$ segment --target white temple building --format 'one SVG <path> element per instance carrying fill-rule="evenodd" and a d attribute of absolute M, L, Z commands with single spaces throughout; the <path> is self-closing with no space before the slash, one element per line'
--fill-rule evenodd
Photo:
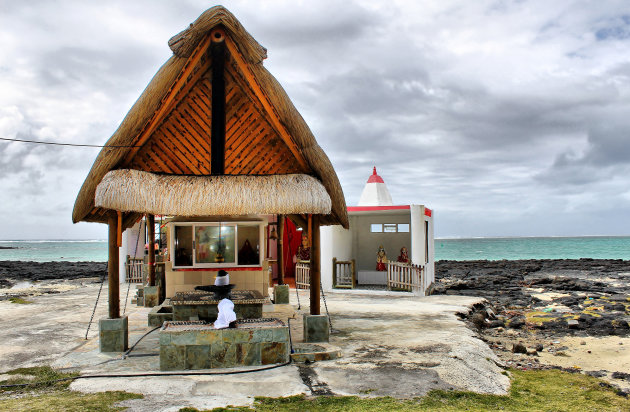
<path fill-rule="evenodd" d="M 327 226 L 321 228 L 321 278 L 323 289 L 328 290 L 333 289 L 333 257 L 340 261 L 355 261 L 357 286 L 368 285 L 387 285 L 387 272 L 376 270 L 377 253 L 380 246 L 384 248 L 389 261 L 396 262 L 403 247 L 407 249 L 410 263 L 423 267 L 427 286 L 434 282 L 434 212 L 423 205 L 413 204 L 394 205 L 391 195 L 384 181 L 374 168 L 366 183 L 357 206 L 347 207 L 350 223 L 349 230 L 345 230 L 340 226 Z"/>

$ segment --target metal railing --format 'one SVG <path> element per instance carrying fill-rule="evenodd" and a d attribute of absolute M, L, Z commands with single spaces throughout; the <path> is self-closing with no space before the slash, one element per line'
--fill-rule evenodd
<path fill-rule="evenodd" d="M 301 261 L 301 260 L 296 263 L 295 267 L 296 279 L 295 278 L 296 284 L 296 289 L 310 289 L 310 261 Z"/>
<path fill-rule="evenodd" d="M 387 262 L 387 284 L 388 290 L 400 290 L 414 292 L 423 297 L 428 286 L 426 277 L 425 275 L 424 266 L 405 263 L 393 262 Z"/>
<path fill-rule="evenodd" d="M 333 287 L 338 288 L 354 288 L 356 285 L 356 279 L 355 260 L 353 259 L 349 261 L 340 261 L 333 257 Z"/>

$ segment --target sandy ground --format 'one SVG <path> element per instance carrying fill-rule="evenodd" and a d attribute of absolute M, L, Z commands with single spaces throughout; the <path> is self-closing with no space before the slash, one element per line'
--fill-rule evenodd
<path fill-rule="evenodd" d="M 285 396 L 303 393 L 308 395 L 327 394 L 370 396 L 391 396 L 405 398 L 420 396 L 434 388 L 471 390 L 486 393 L 505 393 L 509 386 L 509 379 L 501 373 L 497 356 L 466 327 L 455 314 L 466 311 L 481 298 L 454 296 L 413 297 L 408 294 L 389 296 L 383 294 L 329 293 L 327 299 L 335 333 L 331 335 L 331 344 L 340 348 L 343 355 L 340 359 L 307 365 L 294 364 L 270 370 L 236 375 L 222 375 L 84 379 L 75 381 L 70 388 L 81 391 L 126 390 L 145 394 L 145 399 L 127 401 L 123 404 L 139 411 L 176 410 L 184 406 L 203 408 L 231 405 L 251 405 L 255 396 Z M 140 342 L 130 357 L 124 360 L 118 355 L 98 353 L 97 324 L 93 325 L 88 341 L 84 337 L 98 289 L 98 284 L 77 282 L 75 289 L 30 297 L 34 304 L 22 305 L 0 301 L 0 310 L 4 315 L 0 321 L 0 372 L 19 367 L 48 364 L 58 367 L 75 367 L 85 374 L 159 372 L 157 332 L 153 332 Z M 308 310 L 308 295 L 306 291 L 300 293 L 301 310 L 297 311 L 297 297 L 292 289 L 290 305 L 272 305 L 266 314 L 286 318 L 291 317 L 292 335 L 296 341 L 301 340 L 301 314 Z M 131 345 L 150 329 L 146 325 L 147 309 L 128 304 Z M 105 286 L 95 319 L 105 317 L 107 290 Z M 123 299 L 127 288 L 120 288 Z"/>
<path fill-rule="evenodd" d="M 608 337 L 568 337 L 558 340 L 556 346 L 565 346 L 569 348 L 562 351 L 562 356 L 545 351 L 540 352 L 540 362 L 570 368 L 577 367 L 585 371 L 618 371 L 628 373 L 630 372 L 630 338 L 626 337 L 621 337 L 612 336 Z M 603 378 L 614 384 L 626 389 L 630 389 L 630 380 L 612 379 L 608 376 L 604 376 Z"/>

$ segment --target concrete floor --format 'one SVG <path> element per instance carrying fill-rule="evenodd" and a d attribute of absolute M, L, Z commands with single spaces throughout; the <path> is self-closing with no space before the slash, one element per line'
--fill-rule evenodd
<path fill-rule="evenodd" d="M 304 393 L 308 395 L 327 394 L 409 398 L 423 395 L 431 389 L 463 389 L 486 393 L 503 394 L 509 387 L 509 381 L 498 366 L 499 360 L 488 347 L 473 334 L 456 315 L 478 302 L 478 298 L 451 296 L 414 297 L 409 294 L 374 291 L 337 291 L 326 294 L 333 327 L 330 344 L 342 349 L 341 359 L 305 365 L 294 364 L 269 370 L 229 375 L 134 377 L 81 379 L 71 385 L 72 389 L 85 392 L 123 390 L 145 394 L 144 399 L 126 401 L 121 404 L 137 411 L 176 410 L 182 407 L 210 408 L 229 405 L 251 405 L 255 396 L 286 396 Z M 98 324 L 94 323 L 87 341 L 84 336 L 98 290 L 98 283 L 75 283 L 79 287 L 59 293 L 32 297 L 33 305 L 19 305 L 0 300 L 0 312 L 5 315 L 0 320 L 0 372 L 19 367 L 47 364 L 64 368 L 76 368 L 84 374 L 130 374 L 159 371 L 158 331 L 153 332 L 141 341 L 125 360 L 118 354 L 103 354 L 98 352 Z M 267 305 L 265 316 L 276 316 L 286 321 L 290 317 L 293 342 L 302 341 L 301 315 L 308 312 L 308 291 L 301 291 L 299 311 L 296 293 L 291 289 L 291 305 Z M 151 329 L 146 324 L 148 309 L 127 304 L 130 329 L 130 346 Z M 106 286 L 102 293 L 95 320 L 106 316 Z M 123 299 L 127 288 L 120 288 Z M 234 370 L 212 370 L 211 373 Z"/>

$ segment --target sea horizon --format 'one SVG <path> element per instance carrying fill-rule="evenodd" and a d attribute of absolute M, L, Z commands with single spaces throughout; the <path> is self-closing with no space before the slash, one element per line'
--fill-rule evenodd
<path fill-rule="evenodd" d="M 482 236 L 442 236 L 433 238 L 436 240 L 461 240 L 484 239 L 507 239 L 536 238 L 603 238 L 619 238 L 630 237 L 630 234 L 624 235 L 614 235 L 599 234 L 595 235 L 504 235 Z M 30 239 L 0 239 L 0 242 L 106 242 L 107 239 L 80 238 L 66 239 L 33 238 Z"/>
<path fill-rule="evenodd" d="M 434 242 L 435 260 L 454 260 L 458 261 L 487 260 L 574 259 L 588 258 L 597 259 L 615 259 L 630 260 L 630 236 L 614 235 L 588 235 L 584 236 L 505 236 L 483 237 L 437 237 Z M 0 256 L 0 260 L 45 262 L 50 261 L 67 261 L 71 262 L 84 261 L 105 262 L 108 255 L 106 239 L 16 239 L 14 240 L 0 240 Z M 395 257 L 397 251 L 387 250 L 388 256 Z"/>

